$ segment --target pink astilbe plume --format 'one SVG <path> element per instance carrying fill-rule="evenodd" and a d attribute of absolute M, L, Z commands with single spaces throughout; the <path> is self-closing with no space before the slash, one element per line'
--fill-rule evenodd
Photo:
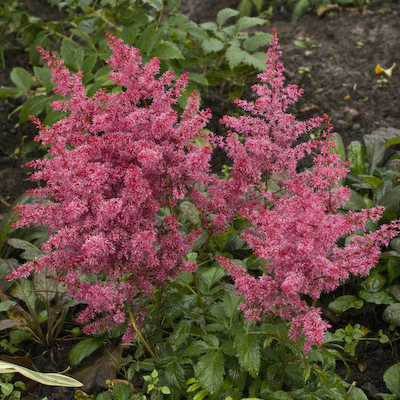
<path fill-rule="evenodd" d="M 173 214 L 160 217 L 157 213 L 163 208 L 170 209 L 191 190 L 196 182 L 207 183 L 209 179 L 210 146 L 199 148 L 194 144 L 197 136 L 209 141 L 209 136 L 203 129 L 211 115 L 209 111 L 200 111 L 196 93 L 189 97 L 186 109 L 180 117 L 173 107 L 187 85 L 189 75 L 185 74 L 175 80 L 173 71 L 168 71 L 158 78 L 160 68 L 158 59 L 154 58 L 143 66 L 138 50 L 123 44 L 122 40 L 108 34 L 109 44 L 113 54 L 108 61 L 111 70 L 109 78 L 124 89 L 115 93 L 101 89 L 91 97 L 86 96 L 81 73 L 72 75 L 62 62 L 42 49 L 38 49 L 52 70 L 52 80 L 56 86 L 54 91 L 65 99 L 51 103 L 54 109 L 68 112 L 67 116 L 50 126 L 44 126 L 34 117 L 39 133 L 36 139 L 49 147 L 49 158 L 30 163 L 37 169 L 31 179 L 46 181 L 47 186 L 30 191 L 34 196 L 48 199 L 43 203 L 17 207 L 21 218 L 14 226 L 21 228 L 31 224 L 49 226 L 49 240 L 43 247 L 47 254 L 23 266 L 9 277 L 27 276 L 33 271 L 40 271 L 45 267 L 55 271 L 77 300 L 83 300 L 88 304 L 78 320 L 88 323 L 85 329 L 88 333 L 110 328 L 125 321 L 125 306 L 131 307 L 134 313 L 140 313 L 135 304 L 138 295 L 151 296 L 155 286 L 163 286 L 167 278 L 195 268 L 195 264 L 185 261 L 184 257 L 191 245 L 198 238 L 198 231 L 182 236 L 179 223 Z M 98 276 L 96 283 L 87 278 Z"/>
<path fill-rule="evenodd" d="M 340 186 L 340 182 L 348 172 L 346 165 L 329 149 L 335 144 L 328 139 L 333 135 L 329 121 L 325 115 L 327 127 L 322 141 L 312 141 L 295 144 L 296 140 L 321 123 L 324 119 L 316 118 L 303 122 L 296 122 L 294 116 L 286 112 L 289 105 L 293 104 L 301 93 L 295 86 L 284 86 L 283 66 L 279 59 L 280 52 L 275 29 L 266 64 L 266 72 L 259 75 L 262 84 L 253 87 L 259 97 L 255 102 L 237 101 L 238 105 L 252 115 L 238 118 L 226 116 L 221 121 L 234 130 L 229 132 L 224 147 L 233 162 L 231 179 L 226 185 L 225 200 L 238 215 L 252 223 L 251 227 L 245 229 L 242 237 L 263 261 L 263 275 L 256 277 L 250 276 L 244 268 L 221 256 L 216 257 L 233 278 L 238 292 L 246 301 L 240 306 L 248 319 L 274 318 L 278 316 L 290 323 L 289 335 L 294 340 L 305 334 L 306 341 L 304 352 L 308 352 L 312 344 L 322 344 L 326 330 L 330 325 L 321 319 L 320 310 L 309 306 L 303 296 L 317 299 L 323 291 L 332 291 L 352 274 L 366 275 L 378 261 L 382 245 L 387 245 L 390 239 L 398 235 L 400 224 L 397 220 L 387 226 L 383 226 L 376 232 L 366 233 L 366 223 L 370 220 L 377 221 L 384 210 L 382 206 L 358 212 L 343 213 L 337 212 L 349 200 L 350 189 Z M 318 149 L 318 155 L 314 157 L 314 168 L 298 173 L 298 161 L 313 149 Z M 273 173 L 286 177 L 273 190 L 268 187 L 269 176 Z M 358 233 L 344 248 L 338 245 L 339 239 Z"/>

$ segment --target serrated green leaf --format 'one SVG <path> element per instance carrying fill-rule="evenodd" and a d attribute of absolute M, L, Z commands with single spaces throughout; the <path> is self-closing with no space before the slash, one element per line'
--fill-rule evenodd
<path fill-rule="evenodd" d="M 257 25 L 262 25 L 268 22 L 264 19 L 255 17 L 248 17 L 246 16 L 241 18 L 236 22 L 236 26 L 237 32 L 244 30 Z"/>
<path fill-rule="evenodd" d="M 199 284 L 201 293 L 205 294 L 209 294 L 210 291 L 213 285 L 219 280 L 226 275 L 226 272 L 220 267 L 211 267 L 213 268 L 209 268 L 203 272 L 199 275 Z"/>
<path fill-rule="evenodd" d="M 241 297 L 233 293 L 227 291 L 224 293 L 223 302 L 223 308 L 225 316 L 231 319 L 238 311 L 237 309 L 242 299 Z"/>
<path fill-rule="evenodd" d="M 221 350 L 216 352 L 212 352 L 201 356 L 196 366 L 195 373 L 196 378 L 199 380 L 203 388 L 213 395 L 218 393 L 221 388 L 223 381 L 223 376 L 225 372 L 223 360 L 223 356 Z"/>
<path fill-rule="evenodd" d="M 243 42 L 243 48 L 247 51 L 253 51 L 259 48 L 259 47 L 268 45 L 271 39 L 272 35 L 268 33 L 260 32 L 256 32 L 253 36 Z"/>
<path fill-rule="evenodd" d="M 229 67 L 232 69 L 241 63 L 245 58 L 248 54 L 248 53 L 240 49 L 239 47 L 235 46 L 230 46 L 227 50 L 225 54 L 225 56 L 229 64 Z"/>
<path fill-rule="evenodd" d="M 387 387 L 392 393 L 398 395 L 396 396 L 400 396 L 400 363 L 397 363 L 387 369 L 383 375 L 383 378 L 385 382 Z"/>
<path fill-rule="evenodd" d="M 118 382 L 114 387 L 112 392 L 114 400 L 129 400 L 131 396 L 131 387 L 125 383 L 121 382 Z"/>
<path fill-rule="evenodd" d="M 151 56 L 153 57 L 157 57 L 161 60 L 174 59 L 184 59 L 184 57 L 180 51 L 174 44 L 169 42 L 164 42 L 166 43 L 159 44 L 152 53 Z"/>
<path fill-rule="evenodd" d="M 248 64 L 262 71 L 265 71 L 266 67 L 265 62 L 267 58 L 266 54 L 264 53 L 259 52 L 251 54 L 246 54 L 244 61 Z"/>
<path fill-rule="evenodd" d="M 44 68 L 38 67 L 34 67 L 34 71 L 35 75 L 39 81 L 48 92 L 52 91 L 55 85 L 51 81 L 51 69 L 48 67 L 42 67 Z"/>
<path fill-rule="evenodd" d="M 67 38 L 63 38 L 61 45 L 61 57 L 64 59 L 66 66 L 71 68 L 75 71 L 79 71 L 82 69 L 82 65 L 84 58 L 84 50 L 80 45 L 73 41 Z"/>
<path fill-rule="evenodd" d="M 177 12 L 179 9 L 181 5 L 181 0 L 168 0 L 168 5 L 171 9 L 173 13 Z"/>
<path fill-rule="evenodd" d="M 205 30 L 213 31 L 217 31 L 218 30 L 218 26 L 215 23 L 211 22 L 205 22 L 207 23 L 203 23 L 199 26 Z"/>
<path fill-rule="evenodd" d="M 154 7 L 158 13 L 163 7 L 163 3 L 162 0 L 143 0 L 144 3 L 147 3 Z"/>
<path fill-rule="evenodd" d="M 28 71 L 24 69 L 19 67 L 14 67 L 10 74 L 10 78 L 13 83 L 20 89 L 19 94 L 20 95 L 21 95 L 29 91 L 33 84 L 32 76 L 31 75 Z"/>
<path fill-rule="evenodd" d="M 183 355 L 186 356 L 191 356 L 203 354 L 209 352 L 214 352 L 215 350 L 215 346 L 213 346 L 201 340 L 196 340 L 191 343 L 189 347 L 184 350 Z"/>
<path fill-rule="evenodd" d="M 186 381 L 185 372 L 182 366 L 177 363 L 179 362 L 175 362 L 168 364 L 166 368 L 165 369 L 165 375 L 169 382 L 171 386 L 175 388 L 179 388 L 179 390 L 184 391 L 186 387 L 185 382 Z"/>
<path fill-rule="evenodd" d="M 291 393 L 281 390 L 279 390 L 269 394 L 265 397 L 265 399 L 270 400 L 293 400 L 293 397 L 289 394 Z"/>
<path fill-rule="evenodd" d="M 192 321 L 184 319 L 183 319 L 178 322 L 169 338 L 169 341 L 171 345 L 171 347 L 174 352 L 178 350 L 181 345 L 186 342 L 189 337 L 191 330 L 192 325 Z"/>
<path fill-rule="evenodd" d="M 19 122 L 22 123 L 28 121 L 30 115 L 37 116 L 44 110 L 48 102 L 48 100 L 47 96 L 43 95 L 39 95 L 32 98 L 27 101 L 20 106 Z"/>
<path fill-rule="evenodd" d="M 93 0 L 79 0 L 79 6 L 81 7 L 82 11 L 85 11 L 86 9 L 92 1 Z"/>
<path fill-rule="evenodd" d="M 224 47 L 224 43 L 219 40 L 215 38 L 208 38 L 210 39 L 205 39 L 202 43 L 202 48 L 205 54 L 209 54 L 209 53 L 221 51 Z"/>
<path fill-rule="evenodd" d="M 220 10 L 217 15 L 217 22 L 220 27 L 230 18 L 235 16 L 239 14 L 239 11 L 230 8 L 227 8 Z"/>
<path fill-rule="evenodd" d="M 78 365 L 82 360 L 91 354 L 96 350 L 102 345 L 102 340 L 92 337 L 90 337 L 81 341 L 74 346 L 69 353 L 68 360 L 72 367 L 73 366 Z"/>
<path fill-rule="evenodd" d="M 97 60 L 97 55 L 90 55 L 84 59 L 82 66 L 82 71 L 85 73 L 83 74 L 87 74 L 92 71 L 93 68 Z"/>
<path fill-rule="evenodd" d="M 197 83 L 199 83 L 205 86 L 209 86 L 209 82 L 208 82 L 207 78 L 202 75 L 198 73 L 190 72 L 189 76 L 190 80 L 192 80 Z"/>
<path fill-rule="evenodd" d="M 239 362 L 242 368 L 248 372 L 255 378 L 259 372 L 261 363 L 260 349 L 259 344 L 255 335 L 253 334 L 248 334 L 247 332 L 236 335 L 234 341 L 235 349 L 237 350 Z"/>

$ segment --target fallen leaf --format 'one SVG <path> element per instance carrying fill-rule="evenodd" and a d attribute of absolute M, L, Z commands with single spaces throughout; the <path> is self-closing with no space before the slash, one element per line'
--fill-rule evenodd
<path fill-rule="evenodd" d="M 117 378 L 117 374 L 116 372 L 118 363 L 122 357 L 122 353 L 126 346 L 120 345 L 111 352 L 101 356 L 106 350 L 104 347 L 94 353 L 90 358 L 91 360 L 95 357 L 98 357 L 90 366 L 80 369 L 72 376 L 83 384 L 82 389 L 81 387 L 82 392 L 91 393 L 97 388 L 107 388 L 106 380 L 113 380 Z"/>

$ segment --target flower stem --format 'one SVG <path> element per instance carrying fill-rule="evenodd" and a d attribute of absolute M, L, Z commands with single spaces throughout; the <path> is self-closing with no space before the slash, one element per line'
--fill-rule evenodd
<path fill-rule="evenodd" d="M 129 316 L 134 330 L 140 340 L 144 345 L 147 350 L 153 359 L 156 364 L 158 363 L 158 360 L 156 356 L 148 344 L 139 330 L 136 324 L 135 319 L 130 308 L 128 307 L 127 306 L 127 311 Z"/>

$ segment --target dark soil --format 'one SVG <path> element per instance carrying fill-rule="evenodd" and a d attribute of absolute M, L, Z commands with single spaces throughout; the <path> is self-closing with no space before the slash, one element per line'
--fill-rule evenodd
<path fill-rule="evenodd" d="M 363 135 L 368 134 L 381 127 L 392 127 L 400 129 L 400 5 L 397 1 L 383 0 L 370 0 L 369 5 L 363 9 L 341 9 L 331 15 L 327 12 L 324 16 L 308 15 L 293 26 L 290 14 L 284 9 L 278 10 L 271 23 L 277 30 L 282 50 L 288 83 L 294 83 L 304 88 L 304 95 L 291 111 L 300 119 L 327 113 L 331 118 L 335 128 L 346 144 L 353 140 L 362 140 Z M 25 162 L 35 156 L 21 157 L 18 153 L 24 136 L 31 140 L 36 134 L 35 127 L 30 123 L 18 124 L 18 114 L 8 115 L 25 99 L 1 98 L 0 106 L 0 213 L 6 212 L 10 203 L 34 184 L 28 180 L 30 170 L 24 166 Z M 357 358 L 350 363 L 351 373 L 348 382 L 355 381 L 357 386 L 363 388 L 371 399 L 379 398 L 374 394 L 387 391 L 382 375 L 389 366 L 400 361 L 396 342 L 393 347 L 375 342 L 365 345 L 361 342 L 357 349 Z M 228 6 L 235 9 L 239 0 L 225 0 L 217 2 L 208 0 L 184 1 L 183 11 L 188 13 L 195 22 L 213 21 L 218 10 Z M 17 38 L 9 37 L 13 45 L 5 51 L 6 70 L 0 70 L 0 86 L 12 86 L 9 76 L 12 67 L 30 68 L 28 56 L 24 53 Z M 217 90 L 210 90 L 209 96 L 203 96 L 204 106 L 211 108 L 215 116 L 211 129 L 215 129 L 218 118 L 235 107 L 227 95 Z M 352 321 L 343 321 L 333 329 L 351 322 L 360 323 L 372 330 L 368 337 L 377 337 L 380 328 L 390 336 L 387 325 L 382 322 L 381 316 L 382 310 L 378 308 L 356 318 Z M 66 366 L 65 361 L 68 350 L 60 348 L 54 355 L 59 362 L 51 365 L 48 351 L 44 356 L 40 350 L 30 352 L 41 371 L 62 370 Z M 48 18 L 52 11 L 45 0 L 26 0 L 29 10 L 43 19 Z M 40 398 L 46 395 L 51 399 L 72 398 L 71 392 L 54 391 L 50 393 L 39 392 Z M 377 64 L 388 69 L 394 62 L 398 63 L 390 78 L 383 74 L 377 75 L 374 70 Z M 308 37 L 312 45 L 304 49 L 294 45 L 295 40 L 306 42 Z M 302 67 L 309 68 L 309 76 L 298 72 Z M 387 78 L 387 84 L 379 84 L 379 78 Z M 338 366 L 344 378 L 346 369 Z M 270 25 L 259 29 L 270 31 Z M 225 161 L 216 160 L 218 166 Z M 249 90 L 246 95 L 251 98 L 252 94 Z"/>

